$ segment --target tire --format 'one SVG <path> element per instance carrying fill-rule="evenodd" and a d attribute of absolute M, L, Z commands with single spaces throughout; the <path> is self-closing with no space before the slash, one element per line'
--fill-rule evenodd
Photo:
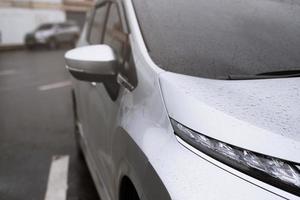
<path fill-rule="evenodd" d="M 139 196 L 136 189 L 135 188 L 133 184 L 129 179 L 129 178 L 125 177 L 127 178 L 123 178 L 121 185 L 119 197 L 119 200 L 140 200 Z"/>

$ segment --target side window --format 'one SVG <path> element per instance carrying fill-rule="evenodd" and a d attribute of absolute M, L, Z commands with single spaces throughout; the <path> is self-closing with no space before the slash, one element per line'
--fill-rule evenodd
<path fill-rule="evenodd" d="M 58 28 L 62 28 L 63 29 L 72 27 L 71 26 L 71 24 L 63 23 L 59 24 L 58 23 Z"/>
<path fill-rule="evenodd" d="M 41 31 L 48 30 L 49 30 L 54 26 L 50 24 L 43 24 L 45 25 L 42 25 L 37 29 Z"/>
<path fill-rule="evenodd" d="M 123 30 L 120 14 L 117 6 L 114 2 L 110 7 L 107 24 L 106 27 L 104 37 L 104 41 L 103 43 L 108 45 L 112 47 L 117 55 L 120 62 L 121 64 L 124 60 L 125 53 L 127 42 L 128 44 L 128 39 L 127 35 Z"/>
<path fill-rule="evenodd" d="M 109 45 L 114 51 L 117 57 L 118 57 L 120 73 L 124 76 L 130 84 L 134 87 L 137 85 L 137 80 L 134 63 L 131 54 L 129 41 L 127 32 L 124 31 L 122 22 L 121 18 L 121 14 L 116 3 L 111 3 L 109 6 L 108 16 L 106 24 L 103 33 L 104 33 L 103 38 L 103 44 Z M 104 82 L 105 87 L 112 100 L 116 100 L 118 96 L 119 91 L 119 87 L 118 82 L 114 81 L 112 82 Z"/>
<path fill-rule="evenodd" d="M 103 39 L 103 32 L 106 21 L 107 14 L 108 10 L 108 3 L 107 3 L 95 8 L 92 12 L 92 13 L 89 30 L 88 37 L 87 39 L 90 44 L 97 44 L 102 43 Z"/>
<path fill-rule="evenodd" d="M 104 42 L 103 43 L 108 45 L 113 48 L 118 58 L 119 62 L 121 66 L 121 73 L 127 78 L 131 85 L 135 87 L 137 84 L 137 80 L 134 62 L 132 57 L 130 44 L 129 42 L 128 33 L 124 30 L 122 22 L 122 18 L 124 19 L 124 16 L 120 12 L 116 3 L 112 3 L 109 11 L 107 24 L 105 30 L 104 38 Z M 124 21 L 123 19 L 123 23 L 125 23 L 125 19 Z"/>

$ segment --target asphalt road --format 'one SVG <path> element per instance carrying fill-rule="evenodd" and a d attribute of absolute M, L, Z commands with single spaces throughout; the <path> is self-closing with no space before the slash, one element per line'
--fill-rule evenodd
<path fill-rule="evenodd" d="M 71 200 L 99 200 L 86 165 L 82 157 L 80 157 L 74 140 L 72 110 L 70 94 L 71 88 L 69 78 L 69 74 L 65 71 L 63 57 L 65 50 L 49 51 L 45 50 L 33 51 L 23 51 L 0 52 L 0 200 L 41 200 L 45 199 L 49 177 L 50 167 L 54 156 L 60 156 L 64 155 L 69 156 L 67 179 L 68 186 L 66 199 Z"/>

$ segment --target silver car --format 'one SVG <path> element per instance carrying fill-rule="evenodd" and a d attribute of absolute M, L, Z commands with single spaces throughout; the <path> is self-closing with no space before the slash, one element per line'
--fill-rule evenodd
<path fill-rule="evenodd" d="M 26 33 L 25 40 L 24 38 L 26 47 L 30 49 L 38 45 L 45 45 L 52 49 L 58 48 L 60 44 L 70 43 L 69 44 L 73 45 L 76 43 L 79 36 L 80 31 L 79 26 L 75 23 L 71 21 L 66 21 L 68 22 L 54 23 L 46 23 L 41 25 L 33 31 L 27 34 Z"/>
<path fill-rule="evenodd" d="M 300 199 L 300 61 L 300 3 L 288 0 L 150 0 L 98 1 L 92 12 L 88 14 L 86 23 L 77 48 L 69 51 L 65 54 L 66 66 L 73 77 L 73 99 L 77 131 L 76 135 L 94 180 L 101 199 L 123 200 L 127 199 L 164 200 L 170 199 L 181 200 L 215 199 L 248 200 L 259 199 L 263 200 Z"/>

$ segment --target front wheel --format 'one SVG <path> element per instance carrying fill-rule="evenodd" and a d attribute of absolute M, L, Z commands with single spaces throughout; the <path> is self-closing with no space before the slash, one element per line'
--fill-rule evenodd
<path fill-rule="evenodd" d="M 135 187 L 129 178 L 125 177 L 122 180 L 120 189 L 119 198 L 121 200 L 140 200 L 139 196 Z"/>

